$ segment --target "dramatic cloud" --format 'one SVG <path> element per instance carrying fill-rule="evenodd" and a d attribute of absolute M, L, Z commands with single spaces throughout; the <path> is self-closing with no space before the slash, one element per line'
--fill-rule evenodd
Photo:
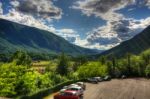
<path fill-rule="evenodd" d="M 86 39 L 87 39 L 87 43 L 85 44 L 93 45 L 97 45 L 97 49 L 104 49 L 104 45 L 106 47 L 105 49 L 114 47 L 115 46 L 119 44 L 123 41 L 130 39 L 135 36 L 135 35 L 139 33 L 145 28 L 150 25 L 150 17 L 147 17 L 149 18 L 139 20 L 131 19 L 121 20 L 113 23 L 107 22 L 108 23 L 104 26 L 100 27 L 96 29 L 95 29 L 89 33 Z"/>
<path fill-rule="evenodd" d="M 27 15 L 20 13 L 13 9 L 11 9 L 8 14 L 2 15 L 0 17 L 1 18 L 16 22 L 22 24 L 29 26 L 35 27 L 46 30 L 49 30 L 51 28 L 49 26 L 45 25 L 44 21 L 39 19 L 40 20 L 35 19 L 33 16 L 29 15 Z"/>
<path fill-rule="evenodd" d="M 0 15 L 4 13 L 3 12 L 2 3 L 0 1 Z"/>
<path fill-rule="evenodd" d="M 62 14 L 62 10 L 59 8 L 55 6 L 51 0 L 14 0 L 12 1 L 11 2 L 12 6 L 18 11 L 22 13 L 23 13 L 36 16 L 37 17 L 47 19 L 60 19 Z"/>
<path fill-rule="evenodd" d="M 150 0 L 146 0 L 146 4 L 150 9 Z"/>
<path fill-rule="evenodd" d="M 116 12 L 130 5 L 134 5 L 135 4 L 141 6 L 149 6 L 150 8 L 150 0 L 145 0 L 141 1 L 135 0 L 79 0 L 75 2 L 75 4 L 71 7 L 74 9 L 81 10 L 82 13 L 88 16 L 94 15 L 104 20 L 106 20 L 106 25 L 99 27 L 98 28 L 91 31 L 88 35 L 86 39 L 87 40 L 78 40 L 78 42 L 84 42 L 82 46 L 91 46 L 95 48 L 105 49 L 113 47 L 119 44 L 123 41 L 130 39 L 134 36 L 140 32 L 150 24 L 150 18 L 143 19 L 139 20 L 132 19 L 130 18 L 126 18 L 123 14 Z"/>
<path fill-rule="evenodd" d="M 127 6 L 127 5 L 134 4 L 135 2 L 135 0 L 78 0 L 74 5 L 72 8 L 81 10 L 83 14 L 88 15 L 86 16 L 94 15 L 98 17 L 100 17 L 105 20 L 117 20 L 121 18 L 122 16 L 121 14 L 114 12 L 121 9 Z"/>

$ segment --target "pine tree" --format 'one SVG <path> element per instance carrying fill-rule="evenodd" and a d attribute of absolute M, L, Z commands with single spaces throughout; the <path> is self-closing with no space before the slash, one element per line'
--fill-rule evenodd
<path fill-rule="evenodd" d="M 59 61 L 59 63 L 56 70 L 57 73 L 64 76 L 65 75 L 67 75 L 69 71 L 68 68 L 69 65 L 68 58 L 63 52 L 60 56 Z"/>

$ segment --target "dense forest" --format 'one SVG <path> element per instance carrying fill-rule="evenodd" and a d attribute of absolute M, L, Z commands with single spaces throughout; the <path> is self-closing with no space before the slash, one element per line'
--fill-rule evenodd
<path fill-rule="evenodd" d="M 40 72 L 34 69 L 32 65 L 33 61 L 29 55 L 25 52 L 19 51 L 15 52 L 8 60 L 7 62 L 2 62 L 1 60 L 0 67 L 0 96 L 12 97 L 16 97 L 18 96 L 31 94 L 40 91 L 38 90 L 49 88 L 66 81 L 71 80 L 85 79 L 90 77 L 99 76 L 104 77 L 102 76 L 110 75 L 110 76 L 115 78 L 119 78 L 123 75 L 125 75 L 128 77 L 150 77 L 150 49 L 145 51 L 138 55 L 133 55 L 130 53 L 126 53 L 126 54 L 123 58 L 119 59 L 116 58 L 113 54 L 108 56 L 100 56 L 99 59 L 90 61 L 85 57 L 87 56 L 79 56 L 74 58 L 70 57 L 63 53 L 58 57 L 46 61 L 52 61 L 46 67 L 44 72 Z M 55 68 L 52 69 L 51 66 L 55 63 Z"/>

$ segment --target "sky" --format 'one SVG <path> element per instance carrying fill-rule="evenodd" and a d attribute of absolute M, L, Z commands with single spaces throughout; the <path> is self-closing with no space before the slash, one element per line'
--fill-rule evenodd
<path fill-rule="evenodd" d="M 150 25 L 150 0 L 0 0 L 0 18 L 6 19 L 12 21 L 22 24 L 46 30 L 51 32 L 66 39 L 71 43 L 84 47 L 94 49 L 102 50 L 106 50 L 118 45 L 122 42 L 132 38 L 139 33 L 148 26 Z"/>

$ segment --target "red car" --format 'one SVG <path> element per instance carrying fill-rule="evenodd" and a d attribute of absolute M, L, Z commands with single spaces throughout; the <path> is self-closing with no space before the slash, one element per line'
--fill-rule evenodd
<path fill-rule="evenodd" d="M 55 95 L 54 94 L 54 99 L 81 99 L 81 97 L 77 92 L 77 91 L 70 90 L 66 90 L 66 91 L 59 93 Z"/>

